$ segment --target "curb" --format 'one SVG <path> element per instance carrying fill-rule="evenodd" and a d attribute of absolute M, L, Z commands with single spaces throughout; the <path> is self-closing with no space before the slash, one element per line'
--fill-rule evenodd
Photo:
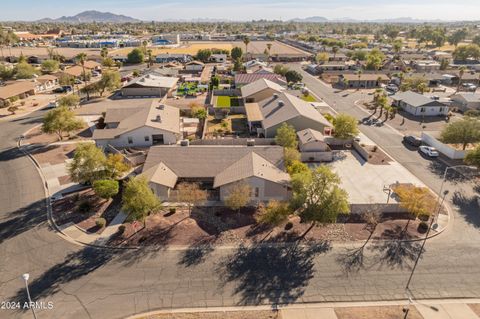
<path fill-rule="evenodd" d="M 298 303 L 285 305 L 273 304 L 269 304 L 254 306 L 240 306 L 218 307 L 206 307 L 184 308 L 174 308 L 159 310 L 155 310 L 139 314 L 132 315 L 124 318 L 127 319 L 138 319 L 161 314 L 195 313 L 213 312 L 217 312 L 256 311 L 268 311 L 268 310 L 276 312 L 285 309 L 295 309 L 330 308 L 361 307 L 382 306 L 406 306 L 409 302 L 409 298 L 386 301 L 374 301 L 352 302 L 334 302 L 312 303 Z M 465 304 L 469 303 L 476 304 L 480 304 L 480 299 L 473 298 L 471 299 L 461 298 L 439 299 L 432 298 L 434 299 L 424 299 L 414 300 L 413 305 L 417 304 L 421 305 L 448 304 Z"/>

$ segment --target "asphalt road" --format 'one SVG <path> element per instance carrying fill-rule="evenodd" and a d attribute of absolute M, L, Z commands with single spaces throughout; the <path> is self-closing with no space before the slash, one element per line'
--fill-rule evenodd
<path fill-rule="evenodd" d="M 308 249 L 302 247 L 274 248 L 212 249 L 208 247 L 203 249 L 169 250 L 164 248 L 118 251 L 80 247 L 66 242 L 50 230 L 45 215 L 42 182 L 32 163 L 22 153 L 15 149 L 16 138 L 27 129 L 39 123 L 40 111 L 21 119 L 0 123 L 0 226 L 0 302 L 11 300 L 25 302 L 26 296 L 20 276 L 25 272 L 31 273 L 30 286 L 32 297 L 35 301 L 53 302 L 53 309 L 37 311 L 38 318 L 121 318 L 127 315 L 160 308 L 181 307 L 248 305 L 270 303 L 377 300 L 403 299 L 405 285 L 414 259 L 419 249 L 419 243 L 400 243 L 368 244 L 364 250 L 327 243 Z M 447 187 L 453 193 L 458 189 L 464 197 L 447 198 L 455 212 L 454 225 L 442 235 L 429 241 L 411 286 L 415 298 L 480 297 L 480 244 L 478 209 L 470 202 L 471 189 L 465 185 L 448 182 Z M 366 134 L 403 163 L 428 185 L 438 188 L 440 179 L 437 171 L 431 169 L 429 162 L 413 153 L 408 153 L 398 144 L 399 136 L 385 128 L 362 128 Z M 31 318 L 31 313 L 26 310 L 14 310 L 0 309 L 0 318 Z M 336 105 L 356 115 L 355 107 L 350 104 L 354 97 L 345 97 Z M 307 83 L 315 93 L 322 94 L 322 83 Z"/>

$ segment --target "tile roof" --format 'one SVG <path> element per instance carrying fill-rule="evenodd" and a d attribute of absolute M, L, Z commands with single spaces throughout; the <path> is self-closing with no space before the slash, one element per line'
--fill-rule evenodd
<path fill-rule="evenodd" d="M 250 74 L 235 74 L 234 80 L 236 85 L 243 85 L 251 83 L 263 78 L 267 79 L 280 85 L 286 85 L 287 83 L 285 77 L 281 76 L 277 74 L 263 73 L 252 73 Z"/>

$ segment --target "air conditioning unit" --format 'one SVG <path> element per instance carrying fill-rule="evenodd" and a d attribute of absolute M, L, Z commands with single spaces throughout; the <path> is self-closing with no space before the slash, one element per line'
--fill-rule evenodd
<path fill-rule="evenodd" d="M 284 102 L 285 101 L 279 100 L 278 102 L 278 106 L 284 106 L 285 105 Z"/>
<path fill-rule="evenodd" d="M 180 143 L 181 146 L 189 146 L 189 140 L 187 139 L 183 139 L 185 140 L 181 140 Z"/>
<path fill-rule="evenodd" d="M 247 139 L 246 143 L 247 141 L 247 146 L 255 146 L 255 139 Z"/>

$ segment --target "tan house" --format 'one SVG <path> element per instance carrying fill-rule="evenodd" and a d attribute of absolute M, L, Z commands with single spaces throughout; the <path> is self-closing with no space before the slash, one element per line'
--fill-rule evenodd
<path fill-rule="evenodd" d="M 276 93 L 278 94 L 284 91 L 286 89 L 280 85 L 265 78 L 261 78 L 254 82 L 241 87 L 241 92 L 244 99 L 246 103 L 252 103 L 261 101 L 267 98 L 272 96 Z"/>
<path fill-rule="evenodd" d="M 39 91 L 48 91 L 53 89 L 58 85 L 59 81 L 58 77 L 54 75 L 47 74 L 43 75 L 42 75 L 35 79 L 39 87 Z"/>
<path fill-rule="evenodd" d="M 166 144 L 174 144 L 182 138 L 180 127 L 180 118 L 179 109 L 171 106 L 165 105 L 154 100 L 149 106 L 123 107 L 111 108 L 107 109 L 104 120 L 106 127 L 103 129 L 95 129 L 93 133 L 93 138 L 98 146 L 103 147 L 110 145 L 116 147 L 149 147 L 153 145 Z"/>
<path fill-rule="evenodd" d="M 257 135 L 269 138 L 275 137 L 277 130 L 284 122 L 294 127 L 297 132 L 309 128 L 314 129 L 320 132 L 331 131 L 332 124 L 321 115 L 311 104 L 288 93 L 283 92 L 267 98 L 257 103 L 248 103 L 246 106 L 247 120 L 251 132 L 257 133 Z"/>
<path fill-rule="evenodd" d="M 164 146 L 152 147 L 149 152 L 141 175 L 146 177 L 152 190 L 161 200 L 176 201 L 175 185 L 180 182 L 199 182 L 202 188 L 209 190 L 210 199 L 223 201 L 228 196 L 232 186 L 238 183 L 247 183 L 251 188 L 250 198 L 252 203 L 271 200 L 289 200 L 291 193 L 289 185 L 290 177 L 284 170 L 283 157 L 283 148 L 276 146 Z"/>
<path fill-rule="evenodd" d="M 134 79 L 121 88 L 122 96 L 131 97 L 158 97 L 171 96 L 178 82 L 178 78 L 172 77 L 164 77 L 151 73 Z"/>
<path fill-rule="evenodd" d="M 340 75 L 337 84 L 341 87 L 345 89 L 350 88 L 359 88 L 366 89 L 379 87 L 382 84 L 387 84 L 390 80 L 386 74 L 378 73 L 355 74 L 344 74 Z"/>
<path fill-rule="evenodd" d="M 22 99 L 26 98 L 31 95 L 35 95 L 37 87 L 36 83 L 32 81 L 17 81 L 10 84 L 4 86 L 0 86 L 0 106 L 4 106 L 7 102 L 6 101 L 10 99 L 16 99 L 14 98 Z"/>
<path fill-rule="evenodd" d="M 325 135 L 318 131 L 309 128 L 304 130 L 297 132 L 297 136 L 299 141 L 299 148 L 301 156 L 302 161 L 314 162 L 331 161 L 333 160 L 333 154 L 329 146 L 326 142 Z"/>

